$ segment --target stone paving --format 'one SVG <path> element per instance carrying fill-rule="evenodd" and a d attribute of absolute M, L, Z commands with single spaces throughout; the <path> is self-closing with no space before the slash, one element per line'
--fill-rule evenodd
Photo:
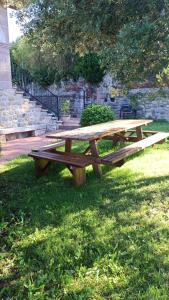
<path fill-rule="evenodd" d="M 36 137 L 31 137 L 9 141 L 5 144 L 2 144 L 2 150 L 0 154 L 0 165 L 4 164 L 9 161 L 19 156 L 24 154 L 28 154 L 33 148 L 40 147 L 47 144 L 54 143 L 54 140 L 48 139 L 44 136 L 40 136 Z"/>

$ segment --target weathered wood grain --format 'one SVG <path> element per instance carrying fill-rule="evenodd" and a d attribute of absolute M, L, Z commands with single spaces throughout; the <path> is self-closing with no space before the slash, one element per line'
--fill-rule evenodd
<path fill-rule="evenodd" d="M 54 150 L 60 147 L 65 145 L 65 141 L 58 141 L 58 142 L 51 144 L 43 146 L 40 148 L 36 148 L 32 149 L 33 152 L 44 151 L 49 151 Z"/>
<path fill-rule="evenodd" d="M 48 166 L 50 162 L 54 162 L 56 163 L 63 164 L 69 169 L 73 176 L 75 186 L 78 187 L 82 185 L 86 182 L 86 178 L 85 167 L 93 163 L 93 159 L 91 156 L 87 156 L 83 154 L 67 153 L 57 151 L 54 153 L 52 153 L 44 151 L 38 152 L 33 152 L 28 155 L 32 157 L 33 157 L 35 161 L 35 164 L 36 176 L 40 177 L 38 176 L 46 175 L 48 170 Z"/>
<path fill-rule="evenodd" d="M 96 141 L 94 140 L 92 141 L 90 141 L 90 147 L 91 153 L 93 157 L 99 158 L 99 153 L 97 147 Z M 99 164 L 95 162 L 93 162 L 93 169 L 95 173 L 96 175 L 97 173 L 97 176 L 101 177 L 102 173 L 101 168 Z"/>
<path fill-rule="evenodd" d="M 99 124 L 85 127 L 82 127 L 77 129 L 60 132 L 53 134 L 48 135 L 47 137 L 56 139 L 58 138 L 66 140 L 67 139 L 71 140 L 88 141 L 99 139 L 100 139 L 105 136 L 109 135 L 130 129 L 140 126 L 147 125 L 147 124 L 152 122 L 152 120 L 146 120 L 143 119 L 139 120 L 117 120 L 109 122 Z"/>
<path fill-rule="evenodd" d="M 118 151 L 107 155 L 102 158 L 101 161 L 104 164 L 114 164 L 133 154 L 138 152 L 161 141 L 162 141 L 169 137 L 169 133 L 161 132 L 159 132 L 146 138 L 133 144 L 119 150 Z"/>
<path fill-rule="evenodd" d="M 36 159 L 41 159 L 47 161 L 53 161 L 62 164 L 75 166 L 80 167 L 84 167 L 89 165 L 93 163 L 94 162 L 94 158 L 92 156 L 80 154 L 72 153 L 68 153 L 56 151 L 56 153 L 52 153 L 43 151 L 39 152 L 32 152 L 28 155 Z"/>

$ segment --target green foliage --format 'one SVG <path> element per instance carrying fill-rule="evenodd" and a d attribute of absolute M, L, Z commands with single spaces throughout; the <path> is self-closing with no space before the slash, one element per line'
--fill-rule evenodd
<path fill-rule="evenodd" d="M 11 48 L 11 61 L 16 71 L 16 75 L 18 72 L 18 76 L 21 68 L 22 69 L 26 71 L 31 75 L 33 79 L 43 86 L 47 86 L 51 84 L 55 81 L 56 72 L 54 66 L 52 66 L 48 63 L 47 58 L 48 57 L 45 58 L 41 53 L 40 47 L 38 48 L 29 42 L 29 40 L 25 37 L 24 37 L 14 42 Z M 12 79 L 15 81 L 16 77 Z"/>
<path fill-rule="evenodd" d="M 66 115 L 70 114 L 70 101 L 66 99 L 63 99 L 61 102 L 61 113 L 62 115 Z"/>
<path fill-rule="evenodd" d="M 168 257 L 169 249 L 169 217 L 168 213 L 169 205 L 169 195 L 168 191 L 169 181 L 168 171 L 169 167 L 169 142 L 157 146 L 157 150 L 147 149 L 143 153 L 131 158 L 120 168 L 103 168 L 103 176 L 100 180 L 93 174 L 92 167 L 87 167 L 87 184 L 77 190 L 72 185 L 72 180 L 69 170 L 58 165 L 51 165 L 49 176 L 38 179 L 34 176 L 34 163 L 31 158 L 24 156 L 0 166 L 0 201 L 1 237 L 0 241 L 1 253 L 0 268 L 1 280 L 0 299 L 19 300 L 89 300 L 121 299 L 140 300 L 167 300 L 169 293 L 168 277 L 169 261 Z M 117 149 L 112 147 L 112 142 L 102 141 L 99 145 L 100 154 L 105 155 Z M 153 130 L 169 131 L 169 122 L 156 122 L 147 126 Z M 75 143 L 73 151 L 83 152 L 88 145 Z"/>
<path fill-rule="evenodd" d="M 86 126 L 90 125 L 97 124 L 110 121 L 115 119 L 115 115 L 113 111 L 110 107 L 103 105 L 91 104 L 93 105 L 88 106 L 82 113 L 80 122 L 81 126 Z"/>
<path fill-rule="evenodd" d="M 36 67 L 37 68 L 33 70 L 31 76 L 32 74 L 32 76 L 35 80 L 36 81 L 41 85 L 44 86 L 48 86 L 54 83 L 55 79 L 55 70 L 54 70 L 50 68 L 46 65 L 40 65 Z"/>
<path fill-rule="evenodd" d="M 22 7 L 27 6 L 33 2 L 30 0 L 7 0 L 9 1 L 5 0 L 0 0 L 0 5 L 5 5 L 5 6 L 7 5 L 12 8 L 17 9 L 24 8 Z"/>
<path fill-rule="evenodd" d="M 88 82 L 94 84 L 101 82 L 104 75 L 104 70 L 101 68 L 100 63 L 100 59 L 97 54 L 93 53 L 89 53 L 82 57 L 79 57 L 77 60 L 76 64 L 75 69 L 78 75 L 80 75 Z"/>
<path fill-rule="evenodd" d="M 66 1 L 61 0 L 55 1 L 41 0 L 43 1 L 32 1 L 31 5 L 18 13 L 18 18 L 24 26 L 27 33 L 29 33 L 30 40 L 36 41 L 37 46 L 45 44 L 47 49 L 46 53 L 53 53 L 58 51 L 83 55 L 92 51 L 98 54 L 102 61 L 103 69 L 109 70 L 114 75 L 123 82 L 129 84 L 133 82 L 147 80 L 156 80 L 156 76 L 160 73 L 168 66 L 169 48 L 169 20 L 168 16 L 169 8 L 169 1 L 163 0 L 124 1 L 118 0 L 92 1 L 92 6 L 90 1 L 78 1 L 74 0 Z M 24 20 L 29 20 L 26 24 Z"/>
<path fill-rule="evenodd" d="M 98 56 L 94 53 L 86 54 L 83 58 L 70 52 L 68 53 L 63 51 L 61 52 L 56 50 L 52 52 L 45 43 L 38 47 L 33 43 L 26 37 L 22 37 L 14 43 L 11 48 L 11 58 L 12 62 L 16 67 L 21 68 L 25 70 L 31 74 L 35 81 L 39 83 L 44 86 L 52 84 L 61 80 L 66 80 L 70 78 L 77 79 L 81 76 L 88 82 L 93 83 L 97 83 L 101 81 L 104 73 L 102 68 L 100 66 L 100 60 Z"/>
<path fill-rule="evenodd" d="M 117 78 L 121 80 L 125 84 L 129 86 L 132 83 L 151 81 L 154 85 L 160 84 L 167 84 L 167 80 L 165 80 L 168 76 L 167 72 L 164 74 L 163 70 L 168 66 L 169 48 L 168 29 L 169 21 L 165 15 L 160 17 L 155 20 L 151 20 L 151 18 L 146 16 L 141 20 L 137 20 L 128 24 L 124 25 L 123 27 L 117 35 L 116 43 L 113 49 L 103 49 L 102 54 L 103 63 L 111 66 L 111 70 Z M 157 79 L 159 79 L 159 74 L 166 75 L 161 77 L 161 82 Z M 159 37 L 157 40 L 157 36 Z"/>

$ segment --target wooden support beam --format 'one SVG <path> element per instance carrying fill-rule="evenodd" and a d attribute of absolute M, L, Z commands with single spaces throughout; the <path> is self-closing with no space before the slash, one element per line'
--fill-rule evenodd
<path fill-rule="evenodd" d="M 97 157 L 95 158 L 99 158 L 99 153 L 97 147 L 96 141 L 94 140 L 93 140 L 89 142 L 92 156 Z M 93 163 L 92 166 L 93 164 L 93 169 L 97 176 L 98 175 L 100 178 L 102 174 L 102 173 L 100 165 L 97 163 Z"/>
<path fill-rule="evenodd" d="M 71 152 L 72 144 L 72 140 L 68 139 L 66 139 L 65 142 L 65 151 L 66 153 L 70 153 Z"/>
<path fill-rule="evenodd" d="M 35 173 L 37 177 L 42 177 L 40 176 L 47 175 L 48 173 L 48 171 L 49 161 L 44 159 L 35 159 Z"/>
<path fill-rule="evenodd" d="M 85 168 L 80 168 L 76 167 L 74 168 L 73 166 L 72 171 L 72 172 L 74 179 L 74 183 L 76 187 L 79 187 L 83 185 L 86 181 L 86 177 Z"/>
<path fill-rule="evenodd" d="M 86 154 L 90 153 L 91 149 L 90 148 L 90 144 L 85 150 L 83 153 L 84 154 Z"/>
<path fill-rule="evenodd" d="M 136 127 L 137 141 L 139 141 L 143 139 L 144 137 L 143 136 L 142 127 L 140 126 L 138 127 Z"/>

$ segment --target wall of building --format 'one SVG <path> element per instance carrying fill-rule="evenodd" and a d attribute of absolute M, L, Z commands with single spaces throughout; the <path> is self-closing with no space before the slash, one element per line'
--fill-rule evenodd
<path fill-rule="evenodd" d="M 0 6 L 0 89 L 9 89 L 12 87 L 11 78 L 11 67 L 10 63 L 9 44 L 8 25 L 7 13 L 7 9 Z"/>

